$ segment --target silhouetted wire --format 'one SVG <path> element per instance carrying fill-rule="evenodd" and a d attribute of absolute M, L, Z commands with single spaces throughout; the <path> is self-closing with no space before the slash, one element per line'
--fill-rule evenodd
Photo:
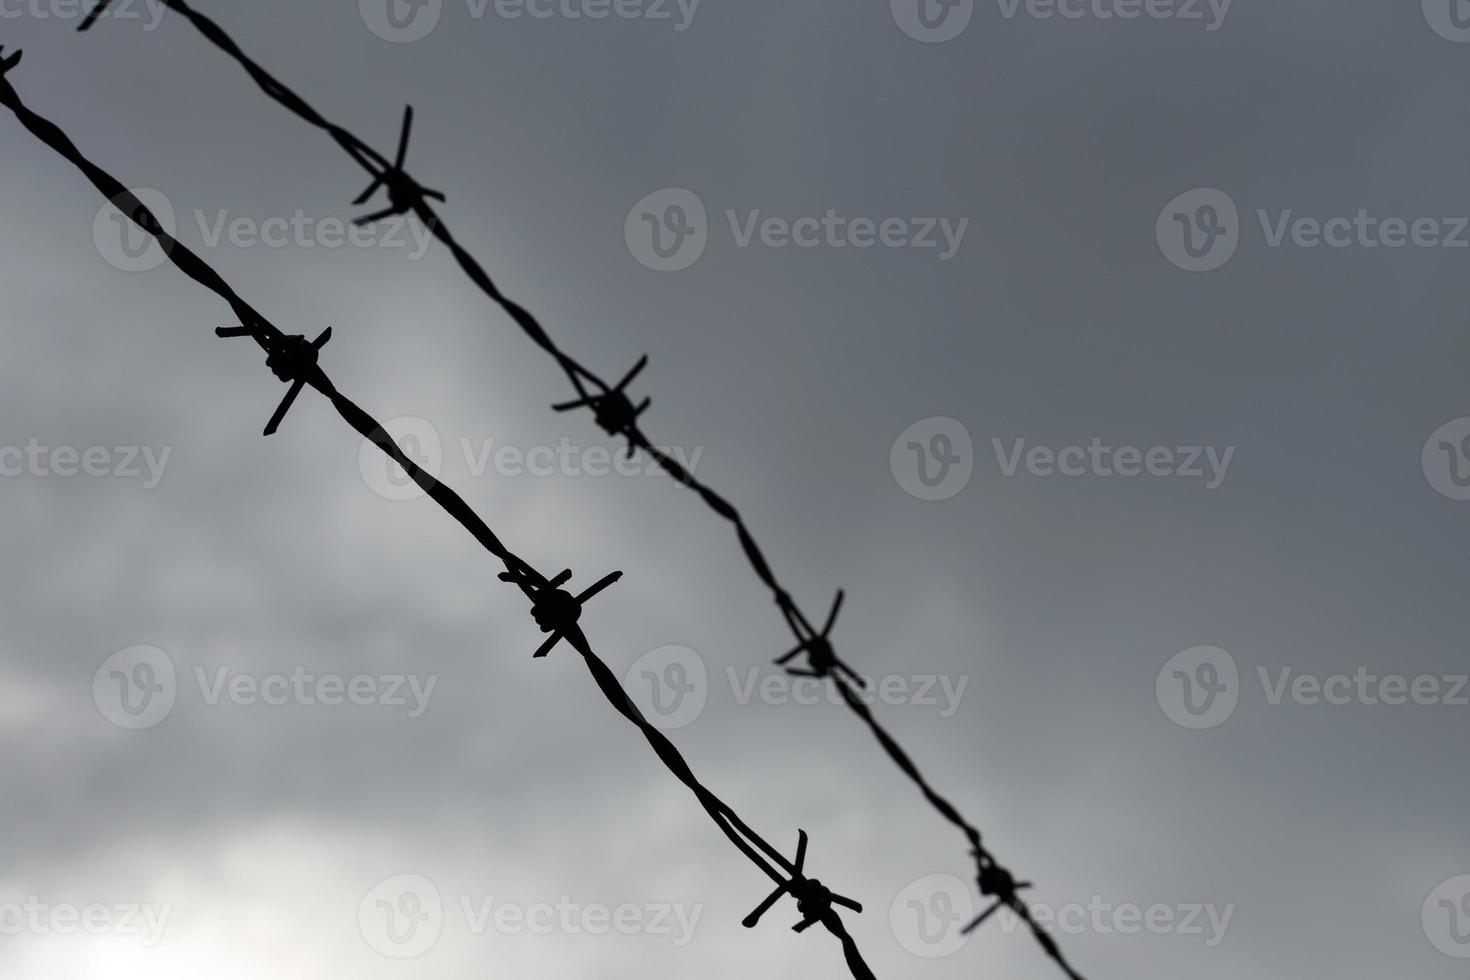
<path fill-rule="evenodd" d="M 748 562 L 768 588 L 799 643 L 798 649 L 811 653 L 808 642 L 816 633 L 787 590 L 782 586 L 737 509 L 646 437 L 637 421 L 648 402 L 634 408 L 622 389 L 647 363 L 646 355 L 623 382 L 613 388 L 555 345 L 548 332 L 528 310 L 505 295 L 475 258 L 456 240 L 425 198 L 432 195 L 443 201 L 443 195 L 426 191 L 402 170 L 412 112 L 407 113 L 395 164 L 351 133 L 326 119 L 303 99 L 245 54 L 216 22 L 192 9 L 185 0 L 162 0 L 165 5 L 181 14 L 213 43 L 240 64 L 268 96 L 310 124 L 325 131 L 375 179 L 369 194 L 381 183 L 387 183 L 393 207 L 370 218 L 413 211 L 428 230 L 451 251 L 466 275 L 513 319 L 528 336 L 558 362 L 579 395 L 576 401 L 554 406 L 558 411 L 578 407 L 592 407 L 596 423 L 611 435 L 627 438 L 630 450 L 641 449 L 654 459 L 675 481 L 697 493 L 710 509 L 733 524 Z M 859 715 L 894 760 L 944 818 L 959 827 L 970 841 L 982 894 L 989 895 L 999 873 L 1010 877 L 981 844 L 979 832 L 946 800 L 936 793 L 892 737 L 844 688 L 844 702 Z M 1078 977 L 1051 940 L 1030 918 L 1022 903 L 1012 897 L 1007 903 L 1031 925 L 1040 945 L 1070 977 Z M 856 676 L 833 655 L 824 634 L 822 647 L 832 663 L 815 663 L 801 675 L 824 677 L 834 668 Z M 79 29 L 86 30 L 112 0 L 102 0 Z M 589 395 L 583 381 L 595 385 L 599 392 Z"/>
<path fill-rule="evenodd" d="M 241 325 L 216 329 L 219 337 L 251 337 L 268 355 L 267 363 L 277 377 L 293 386 L 271 423 L 277 424 L 299 389 L 307 385 L 324 395 L 347 423 L 405 471 L 441 508 L 469 531 L 507 570 L 499 577 L 520 587 L 533 602 L 533 616 L 541 630 L 566 639 L 582 656 L 600 690 L 616 710 L 639 729 L 670 772 L 692 791 L 715 824 L 747 858 L 781 888 L 799 899 L 799 911 L 814 921 L 820 921 L 841 943 L 847 964 L 856 980 L 876 980 L 818 882 L 805 877 L 800 862 L 792 862 L 748 826 L 733 810 L 702 784 L 672 742 L 643 716 L 610 669 L 594 652 L 577 622 L 583 602 L 622 574 L 615 572 L 576 598 L 557 587 L 572 576 L 569 571 L 548 580 L 531 565 L 511 552 L 457 493 L 413 462 L 378 422 L 338 390 L 317 362 L 317 351 L 330 338 L 330 329 L 312 343 L 300 336 L 284 334 L 244 300 L 213 268 L 171 236 L 145 205 L 114 177 L 86 158 L 61 128 L 27 108 L 5 74 L 20 61 L 20 52 L 5 58 L 0 48 L 0 100 L 33 135 L 76 166 L 113 205 L 159 243 L 169 260 L 190 278 L 216 294 L 230 306 Z"/>

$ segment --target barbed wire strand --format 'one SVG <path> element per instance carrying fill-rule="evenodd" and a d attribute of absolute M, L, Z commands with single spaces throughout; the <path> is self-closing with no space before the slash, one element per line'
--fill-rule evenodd
<path fill-rule="evenodd" d="M 809 920 L 823 924 L 841 943 L 847 965 L 855 980 L 876 980 L 819 882 L 805 877 L 800 857 L 793 863 L 749 827 L 734 810 L 703 785 L 670 740 L 644 717 L 608 666 L 597 656 L 577 623 L 583 602 L 622 574 L 616 572 L 577 598 L 556 588 L 572 575 L 565 571 L 549 581 L 524 560 L 510 551 L 457 493 L 413 462 L 375 419 L 338 390 L 318 364 L 314 347 L 307 357 L 299 352 L 312 346 L 303 337 L 286 335 L 251 306 L 209 265 L 165 231 L 155 215 L 123 184 L 85 157 L 63 130 L 25 105 L 5 74 L 20 60 L 20 52 L 5 58 L 0 48 L 0 100 L 29 132 L 79 169 L 112 204 L 157 241 L 170 261 L 182 272 L 223 299 L 240 321 L 240 326 L 216 330 L 221 337 L 250 336 L 268 355 L 268 367 L 294 387 L 276 416 L 282 415 L 301 386 L 309 386 L 326 397 L 345 422 L 397 464 L 448 514 L 468 530 L 482 546 L 506 566 L 501 578 L 519 586 L 533 602 L 533 617 L 544 632 L 553 633 L 546 647 L 563 637 L 581 654 L 602 694 L 617 711 L 639 729 L 669 771 L 692 791 L 715 824 L 747 858 L 779 886 L 778 891 L 799 898 L 799 911 Z M 331 336 L 329 331 L 316 341 L 318 346 Z"/>
<path fill-rule="evenodd" d="M 929 784 L 908 756 L 856 696 L 849 683 L 833 670 L 843 670 L 856 680 L 858 676 L 832 655 L 830 642 L 822 635 L 824 651 L 811 651 L 810 640 L 818 634 L 778 579 L 737 509 L 668 454 L 652 444 L 637 422 L 648 401 L 634 409 L 623 389 L 646 365 L 646 357 L 614 388 L 559 348 L 533 314 L 504 294 L 471 253 L 457 241 L 426 199 L 429 195 L 443 201 L 443 194 L 428 192 L 403 170 L 412 117 L 411 107 L 406 114 L 397 161 L 392 162 L 345 128 L 331 122 L 247 55 L 217 23 L 192 8 L 185 0 L 163 0 L 164 5 L 180 13 L 204 36 L 241 65 L 267 95 L 311 125 L 327 132 L 354 160 L 373 176 L 374 182 L 359 203 L 381 184 L 387 185 L 392 207 L 370 218 L 413 211 L 428 230 L 449 249 L 470 279 L 511 317 L 529 337 L 556 360 L 577 392 L 578 400 L 553 407 L 559 410 L 592 407 L 597 423 L 611 435 L 627 438 L 630 452 L 636 447 L 651 456 L 675 481 L 698 494 L 710 509 L 734 525 L 739 543 L 754 571 L 768 588 L 799 643 L 796 652 L 808 652 L 811 668 L 797 673 L 834 679 L 847 706 L 864 722 L 903 773 L 908 776 L 938 813 L 966 836 L 977 866 L 976 876 L 982 895 L 992 895 L 987 889 L 1012 878 L 983 845 L 979 830 Z M 1072 980 L 1083 980 L 1061 953 L 1054 940 L 1031 919 L 1023 901 L 1011 893 L 1002 901 L 1027 923 L 1044 951 Z M 100 0 L 78 30 L 88 30 L 113 0 Z M 599 390 L 589 395 L 584 380 Z"/>

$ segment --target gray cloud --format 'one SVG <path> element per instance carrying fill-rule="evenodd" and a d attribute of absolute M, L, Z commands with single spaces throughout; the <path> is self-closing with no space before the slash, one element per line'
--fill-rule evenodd
<path fill-rule="evenodd" d="M 1059 938 L 1086 975 L 1458 976 L 1421 928 L 1421 903 L 1464 863 L 1464 707 L 1269 704 L 1256 671 L 1464 673 L 1459 506 L 1427 482 L 1419 458 L 1427 436 L 1467 407 L 1460 257 L 1450 249 L 1270 248 L 1256 215 L 1464 215 L 1460 81 L 1466 49 L 1436 36 L 1414 6 L 1235 4 L 1217 32 L 1181 21 L 1036 20 L 980 3 L 964 33 L 939 45 L 904 37 L 883 5 L 764 11 L 703 2 L 684 32 L 652 19 L 474 19 L 454 0 L 425 40 L 389 45 L 369 31 L 352 6 L 272 3 L 207 11 L 330 116 L 386 148 L 406 101 L 418 110 L 412 170 L 450 195 L 445 217 L 505 287 L 600 373 L 615 376 L 648 350 L 649 430 L 657 443 L 703 449 L 699 474 L 740 506 L 781 574 L 813 610 L 848 589 L 837 649 L 865 673 L 969 675 L 963 705 L 945 721 L 915 704 L 876 710 L 1042 902 L 1235 906 L 1226 938 L 1086 932 Z M 23 476 L 0 478 L 7 533 L 0 577 L 3 902 L 172 904 L 169 929 L 151 950 L 119 937 L 7 936 L 0 971 L 12 977 L 353 976 L 840 976 L 839 952 L 826 936 L 786 932 L 787 908 L 752 933 L 738 926 L 766 885 L 718 836 L 564 649 L 533 663 L 539 633 L 471 541 L 427 503 L 383 500 L 358 473 L 358 440 L 307 397 L 270 441 L 257 436 L 280 393 L 253 349 L 212 337 L 226 310 L 175 272 L 121 273 L 93 245 L 96 194 L 6 118 L 6 357 L 0 365 L 0 446 L 169 447 L 163 481 Z M 444 473 L 515 549 L 545 569 L 627 573 L 587 613 L 588 635 L 616 672 L 669 643 L 697 650 L 715 680 L 703 715 L 671 734 L 703 778 L 774 842 L 810 831 L 814 873 L 869 906 L 852 928 L 880 976 L 1021 978 L 1052 972 L 1029 940 L 988 927 L 948 959 L 916 958 L 890 928 L 889 905 L 917 877 L 967 873 L 965 848 L 839 707 L 736 703 L 723 669 L 765 665 L 790 642 L 728 528 L 665 479 L 473 476 L 457 441 L 604 445 L 590 420 L 548 413 L 565 382 L 435 247 L 418 262 L 398 250 L 221 247 L 204 256 L 281 326 L 309 335 L 334 324 L 326 365 L 369 412 L 429 419 L 449 447 Z M 22 93 L 123 179 L 164 191 L 179 210 L 350 218 L 361 175 L 331 143 L 282 112 L 177 18 L 72 33 L 73 20 L 0 19 Z M 422 718 L 386 706 L 207 705 L 192 682 L 194 667 L 252 673 L 436 674 L 439 684 Z M 706 907 L 688 946 L 656 936 L 472 933 L 454 903 L 493 894 L 508 902 L 697 903 Z M 1236 447 L 1219 490 L 1176 479 L 1002 475 L 989 444 L 1086 445 L 1094 436 L 1115 445 Z M 907 248 L 739 247 L 724 211 L 797 219 L 831 210 L 850 218 L 942 216 L 971 223 L 953 260 Z M 450 908 L 438 944 L 408 965 L 376 955 L 357 930 L 358 903 L 377 881 L 407 871 L 433 880 Z M 131 733 L 107 723 L 92 702 L 93 673 L 109 654 L 142 643 L 168 652 L 182 680 L 175 711 L 158 727 Z M 1163 205 L 1191 187 L 1220 187 L 1241 211 L 1241 244 L 1221 270 L 1189 275 L 1168 263 L 1153 235 Z M 1175 726 L 1156 702 L 1155 674 L 1174 653 L 1204 643 L 1230 651 L 1245 683 L 1233 717 L 1207 732 Z M 940 414 L 963 422 L 976 448 L 970 484 L 944 502 L 911 498 L 888 471 L 891 442 L 912 423 Z M 623 241 L 629 208 L 662 187 L 691 188 L 711 214 L 707 250 L 683 272 L 647 271 Z"/>

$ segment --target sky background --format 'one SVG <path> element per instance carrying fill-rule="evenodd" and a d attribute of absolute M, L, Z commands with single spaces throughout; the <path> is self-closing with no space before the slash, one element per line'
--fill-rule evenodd
<path fill-rule="evenodd" d="M 1438 444 L 1470 433 L 1469 411 L 1465 246 L 1272 245 L 1259 217 L 1438 218 L 1449 237 L 1468 214 L 1470 52 L 1438 5 L 1239 0 L 1218 19 L 1049 17 L 987 1 L 949 11 L 958 36 L 920 41 L 910 7 L 820 0 L 791 7 L 703 0 L 691 17 L 520 17 L 446 0 L 421 40 L 385 39 L 382 2 L 199 1 L 249 52 L 331 118 L 388 153 L 406 102 L 418 111 L 409 169 L 450 197 L 442 215 L 508 293 L 535 311 L 564 347 L 607 378 L 652 355 L 635 388 L 652 441 L 698 455 L 696 473 L 739 506 L 781 578 L 814 617 L 845 587 L 836 650 L 864 674 L 966 685 L 953 712 L 916 696 L 874 710 L 1044 906 L 1111 909 L 1057 938 L 1087 977 L 1464 979 L 1470 947 L 1465 751 L 1470 706 L 1271 701 L 1260 675 L 1449 677 L 1465 673 L 1470 519 Z M 427 500 L 388 500 L 386 474 L 320 397 L 305 394 L 275 437 L 258 435 L 282 393 L 253 344 L 214 338 L 229 309 L 172 268 L 120 270 L 116 228 L 91 185 L 4 115 L 0 448 L 105 449 L 109 476 L 58 476 L 65 454 L 0 455 L 0 733 L 0 977 L 20 979 L 843 977 L 838 945 L 783 902 L 753 931 L 739 922 L 769 889 L 598 692 L 569 649 L 532 661 L 540 635 L 495 562 Z M 555 414 L 567 382 L 435 245 L 419 258 L 407 232 L 359 247 L 205 239 L 218 221 L 345 220 L 367 178 L 330 140 L 277 106 L 180 17 L 140 6 L 79 36 L 71 5 L 5 4 L 0 41 L 27 54 L 9 80 L 121 181 L 167 195 L 182 239 L 288 333 L 335 332 L 322 361 L 336 383 L 374 415 L 440 439 L 439 469 L 514 550 L 543 570 L 575 569 L 574 586 L 623 570 L 582 619 L 593 645 L 639 699 L 670 657 L 705 668 L 704 709 L 669 733 L 705 782 L 788 854 L 801 827 L 812 835 L 807 869 L 868 908 L 847 922 L 880 978 L 1056 977 L 1033 941 L 994 922 L 962 943 L 955 923 L 977 898 L 964 838 L 935 814 L 843 707 L 740 694 L 792 640 L 728 526 L 664 476 L 496 472 L 473 463 L 484 448 L 615 447 L 586 414 Z M 968 221 L 958 250 L 742 244 L 729 221 L 825 215 Z M 1224 479 L 1005 471 L 995 448 L 1088 446 L 1233 448 Z M 211 702 L 196 676 L 263 678 L 300 670 L 314 676 L 434 679 L 427 705 Z M 680 271 L 651 271 L 636 233 L 646 195 L 691 190 L 706 210 L 704 252 Z M 479 924 L 485 904 L 699 909 L 692 933 L 645 912 L 631 935 Z M 141 731 L 119 727 L 108 658 L 141 645 L 161 651 L 176 670 L 172 711 Z M 1226 652 L 1239 673 L 1212 728 L 1186 727 L 1170 658 L 1203 645 Z M 916 497 L 906 430 L 939 416 L 972 476 L 939 501 Z M 1219 188 L 1237 208 L 1209 273 L 1178 269 L 1173 214 L 1198 217 L 1196 188 Z M 382 927 L 407 882 L 441 901 L 414 959 Z M 107 907 L 105 935 L 63 935 L 65 908 Z M 138 936 L 118 909 L 167 910 L 162 938 Z M 1128 931 L 1128 907 L 1164 909 L 1174 927 Z M 155 482 L 128 446 L 167 460 Z"/>

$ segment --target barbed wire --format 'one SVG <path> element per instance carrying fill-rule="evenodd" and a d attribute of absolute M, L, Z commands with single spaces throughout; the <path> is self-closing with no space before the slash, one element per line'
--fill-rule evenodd
<path fill-rule="evenodd" d="M 206 262 L 171 236 L 150 209 L 114 177 L 84 156 L 62 129 L 26 106 L 6 75 L 21 61 L 20 51 L 6 57 L 0 47 L 0 100 L 29 132 L 79 169 L 114 206 L 159 243 L 170 263 L 227 302 L 240 324 L 215 329 L 220 338 L 250 337 L 267 353 L 267 365 L 278 379 L 291 385 L 266 428 L 267 436 L 276 429 L 302 389 L 309 386 L 327 398 L 343 420 L 397 464 L 440 506 L 505 566 L 499 578 L 520 588 L 532 604 L 531 615 L 541 631 L 550 635 L 534 655 L 541 657 L 564 638 L 582 657 L 606 700 L 642 733 L 668 770 L 692 791 L 715 824 L 743 854 L 777 885 L 777 890 L 745 923 L 749 928 L 784 893 L 796 898 L 802 919 L 795 931 L 820 923 L 841 942 L 846 963 L 855 980 L 876 980 L 833 905 L 839 904 L 861 913 L 862 905 L 838 896 L 804 873 L 807 834 L 800 830 L 797 856 L 793 862 L 768 843 L 699 780 L 672 742 L 646 719 L 627 694 L 610 668 L 597 656 L 578 624 L 585 603 L 622 576 L 615 571 L 575 597 L 562 588 L 573 575 L 568 569 L 549 579 L 505 546 L 473 509 L 451 488 L 414 463 L 379 423 L 338 389 L 319 364 L 319 352 L 331 338 L 330 327 L 311 342 L 302 335 L 287 335 L 249 304 Z"/>
<path fill-rule="evenodd" d="M 505 295 L 476 259 L 453 235 L 428 202 L 429 197 L 444 203 L 444 194 L 426 189 L 403 170 L 414 117 L 411 106 L 406 110 L 394 163 L 346 129 L 328 120 L 297 94 L 248 56 L 217 23 L 192 8 L 185 0 L 162 0 L 164 5 L 185 17 L 200 33 L 238 62 L 268 96 L 314 127 L 324 130 L 373 177 L 373 184 L 353 203 L 362 204 L 382 185 L 387 189 L 391 207 L 356 220 L 360 225 L 386 216 L 414 213 L 435 238 L 448 247 L 469 278 L 516 322 L 522 331 L 558 362 L 576 391 L 577 399 L 552 406 L 558 412 L 590 407 L 596 424 L 611 436 L 627 439 L 629 451 L 644 450 L 678 483 L 697 493 L 711 510 L 734 525 L 739 543 L 755 573 L 768 586 L 798 645 L 776 662 L 783 666 L 800 653 L 807 653 L 807 668 L 785 668 L 803 676 L 832 677 L 846 705 L 865 723 L 900 770 L 916 784 L 927 801 L 966 836 L 976 865 L 977 885 L 982 895 L 997 898 L 997 903 L 965 931 L 978 927 L 1000 905 L 1006 905 L 1027 923 L 1044 951 L 1072 980 L 1083 980 L 1064 957 L 1054 940 L 1031 918 L 1012 876 L 983 844 L 980 831 L 930 785 L 906 753 L 857 697 L 842 672 L 861 687 L 861 678 L 836 657 L 828 634 L 843 596 L 840 590 L 825 629 L 818 633 L 777 577 L 738 510 L 669 454 L 656 447 L 644 433 L 638 420 L 651 403 L 648 398 L 635 408 L 625 389 L 649 362 L 646 354 L 617 385 L 611 386 L 557 346 L 544 326 L 525 308 Z M 113 0 L 100 0 L 78 30 L 88 30 Z M 589 394 L 587 382 L 598 390 Z"/>

